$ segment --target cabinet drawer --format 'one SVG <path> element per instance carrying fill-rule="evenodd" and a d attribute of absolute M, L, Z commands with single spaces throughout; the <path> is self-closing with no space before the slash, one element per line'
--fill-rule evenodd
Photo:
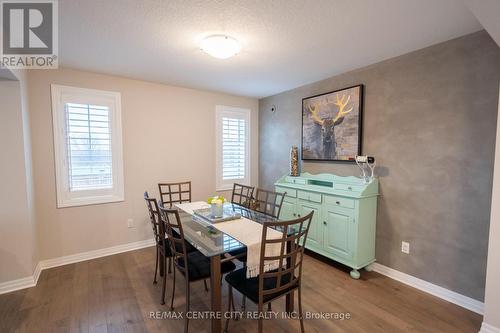
<path fill-rule="evenodd" d="M 322 198 L 321 194 L 313 193 L 299 190 L 298 192 L 297 190 L 297 197 L 300 199 L 315 202 L 320 203 L 322 202 Z"/>
<path fill-rule="evenodd" d="M 287 192 L 286 193 L 286 197 L 284 198 L 289 197 L 296 198 L 297 196 L 297 190 L 283 187 L 275 187 L 276 192 L 283 193 Z"/>
<path fill-rule="evenodd" d="M 334 206 L 338 206 L 348 208 L 354 208 L 356 202 L 352 199 L 339 197 L 328 196 L 324 196 L 324 198 L 325 204 L 329 204 Z"/>
<path fill-rule="evenodd" d="M 351 191 L 356 192 L 360 192 L 362 191 L 364 187 L 359 185 L 341 184 L 335 184 L 335 188 L 336 190 Z"/>
<path fill-rule="evenodd" d="M 297 196 L 297 190 L 293 189 L 286 188 L 282 187 L 276 187 L 275 190 L 280 193 L 285 193 L 286 191 L 285 201 L 287 197 L 296 198 Z"/>
<path fill-rule="evenodd" d="M 286 182 L 296 184 L 305 185 L 307 183 L 306 179 L 294 177 L 288 176 L 286 178 Z"/>

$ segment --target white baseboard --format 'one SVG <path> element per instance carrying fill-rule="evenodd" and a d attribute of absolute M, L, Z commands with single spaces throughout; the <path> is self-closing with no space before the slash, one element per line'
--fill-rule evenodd
<path fill-rule="evenodd" d="M 66 256 L 40 261 L 41 270 L 64 265 L 93 259 L 107 256 L 130 251 L 152 246 L 155 244 L 153 239 L 124 244 L 106 248 Z"/>
<path fill-rule="evenodd" d="M 37 265 L 32 276 L 6 282 L 0 283 L 0 294 L 8 293 L 13 291 L 36 286 L 37 282 L 42 270 L 46 269 L 98 258 L 148 247 L 155 244 L 154 238 L 146 240 L 119 245 L 102 249 L 90 251 L 72 255 L 40 261 Z"/>
<path fill-rule="evenodd" d="M 36 281 L 34 280 L 34 276 L 31 276 L 27 277 L 0 283 L 0 294 L 8 293 L 14 291 L 27 288 L 32 287 L 36 285 Z"/>
<path fill-rule="evenodd" d="M 430 294 L 482 315 L 484 312 L 484 303 L 474 299 L 455 292 L 423 280 L 399 271 L 393 269 L 375 262 L 373 265 L 373 270 L 381 274 Z"/>
<path fill-rule="evenodd" d="M 479 333 L 500 333 L 500 328 L 493 326 L 484 322 L 483 322 L 480 330 Z"/>

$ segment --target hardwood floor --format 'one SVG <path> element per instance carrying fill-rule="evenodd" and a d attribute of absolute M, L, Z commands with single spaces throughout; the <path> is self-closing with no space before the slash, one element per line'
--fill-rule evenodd
<path fill-rule="evenodd" d="M 50 269 L 42 272 L 37 286 L 0 296 L 0 332 L 183 332 L 183 319 L 150 319 L 150 312 L 168 312 L 168 306 L 159 305 L 160 283 L 153 285 L 154 261 L 154 247 L 144 249 Z M 483 317 L 474 313 L 373 272 L 363 272 L 361 280 L 352 280 L 345 271 L 308 256 L 304 264 L 303 299 L 303 311 L 318 312 L 336 312 L 349 313 L 352 318 L 343 320 L 310 319 L 305 321 L 305 332 L 478 332 Z M 301 332 L 298 320 L 286 319 L 264 320 L 264 332 Z M 192 311 L 208 311 L 210 303 L 209 294 L 204 291 L 203 282 L 192 284 Z M 229 332 L 257 332 L 257 321 L 248 319 L 242 319 L 237 321 L 231 320 Z M 185 302 L 184 291 L 184 280 L 180 278 L 176 288 L 175 311 L 183 311 Z M 210 327 L 209 320 L 190 320 L 190 332 L 208 332 Z M 273 303 L 271 311 L 283 311 L 284 299 Z M 166 296 L 170 297 L 172 276 L 168 276 Z M 223 291 L 224 310 L 227 303 L 227 287 L 224 282 Z M 256 311 L 255 305 L 247 301 L 247 311 Z M 235 302 L 241 305 L 241 299 L 236 291 Z"/>

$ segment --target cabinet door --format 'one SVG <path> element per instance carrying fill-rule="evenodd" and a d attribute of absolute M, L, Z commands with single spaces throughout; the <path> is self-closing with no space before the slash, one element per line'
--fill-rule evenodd
<path fill-rule="evenodd" d="M 298 211 L 297 213 L 298 217 L 304 216 L 308 214 L 312 211 L 314 211 L 313 217 L 309 229 L 306 247 L 312 246 L 311 247 L 322 248 L 322 238 L 323 230 L 321 222 L 321 206 L 317 204 L 306 202 L 299 200 L 298 203 Z"/>
<path fill-rule="evenodd" d="M 354 241 L 355 232 L 354 227 L 353 214 L 351 210 L 338 209 L 340 208 L 325 206 L 324 219 L 323 223 L 327 225 L 324 234 L 324 249 L 328 252 L 345 259 L 352 259 L 353 255 Z"/>
<path fill-rule="evenodd" d="M 283 201 L 283 205 L 282 205 L 279 218 L 282 220 L 291 220 L 295 219 L 297 215 L 295 210 L 296 204 L 295 202 L 289 201 Z"/>

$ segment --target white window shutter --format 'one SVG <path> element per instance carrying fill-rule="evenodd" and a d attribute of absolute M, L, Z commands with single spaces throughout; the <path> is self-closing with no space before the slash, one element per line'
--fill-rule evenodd
<path fill-rule="evenodd" d="M 246 174 L 246 120 L 244 119 L 227 117 L 222 117 L 222 176 L 223 180 L 240 180 L 245 178 Z"/>
<path fill-rule="evenodd" d="M 250 110 L 246 109 L 224 106 L 216 106 L 216 153 L 217 157 L 216 166 L 216 188 L 218 191 L 232 189 L 233 183 L 250 184 Z"/>
<path fill-rule="evenodd" d="M 67 145 L 68 151 L 68 167 L 69 189 L 71 191 L 106 189 L 113 188 L 113 182 L 112 143 L 110 121 L 110 112 L 108 106 L 101 106 L 84 104 L 66 103 L 65 105 Z"/>
<path fill-rule="evenodd" d="M 57 208 L 124 201 L 124 196 L 121 118 L 121 97 L 119 92 L 112 92 L 57 85 L 51 84 L 56 175 L 57 203 Z"/>

